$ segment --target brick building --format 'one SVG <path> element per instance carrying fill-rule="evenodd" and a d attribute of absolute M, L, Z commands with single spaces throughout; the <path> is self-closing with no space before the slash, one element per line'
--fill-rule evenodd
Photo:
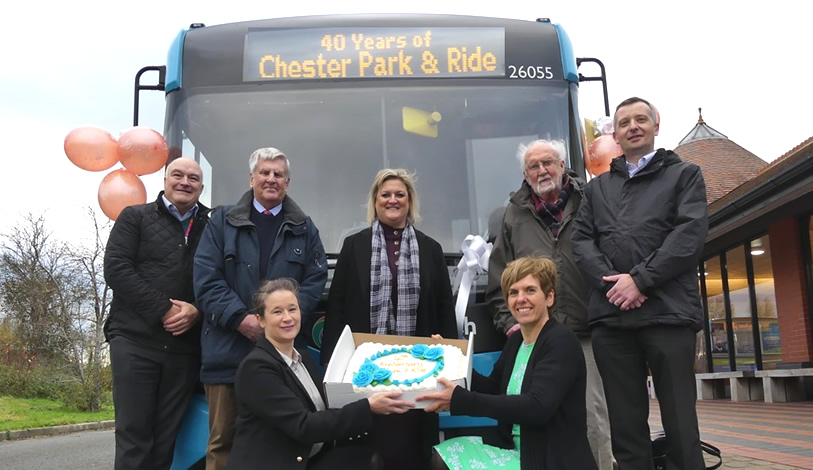
<path fill-rule="evenodd" d="M 709 208 L 709 231 L 702 264 L 698 273 L 707 322 L 698 346 L 698 372 L 717 372 L 737 370 L 762 370 L 813 367 L 813 259 L 813 137 L 807 140 L 770 164 L 763 161 L 706 124 L 701 117 L 675 150 L 682 158 L 700 165 L 707 183 Z"/>

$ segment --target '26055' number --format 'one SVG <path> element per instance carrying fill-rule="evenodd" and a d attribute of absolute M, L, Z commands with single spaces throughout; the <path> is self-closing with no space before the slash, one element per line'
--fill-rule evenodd
<path fill-rule="evenodd" d="M 552 68 L 548 66 L 519 66 L 509 65 L 509 78 L 516 79 L 552 79 L 553 77 Z"/>

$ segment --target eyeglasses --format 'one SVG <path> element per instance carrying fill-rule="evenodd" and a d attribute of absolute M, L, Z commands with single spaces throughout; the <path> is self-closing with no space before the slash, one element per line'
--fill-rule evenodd
<path fill-rule="evenodd" d="M 538 173 L 542 167 L 549 169 L 557 165 L 559 161 L 552 159 L 547 159 L 549 160 L 544 160 L 540 162 L 536 162 L 526 166 L 526 171 L 533 173 Z"/>

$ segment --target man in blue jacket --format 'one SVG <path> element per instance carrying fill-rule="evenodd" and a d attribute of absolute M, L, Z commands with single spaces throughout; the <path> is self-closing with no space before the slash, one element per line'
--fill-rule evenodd
<path fill-rule="evenodd" d="M 612 161 L 610 170 L 587 183 L 573 230 L 572 243 L 576 262 L 590 286 L 588 323 L 592 329 L 593 348 L 605 390 L 610 420 L 613 452 L 621 470 L 637 470 L 653 466 L 648 420 L 647 369 L 651 370 L 668 444 L 666 467 L 670 469 L 693 470 L 704 468 L 695 406 L 696 396 L 694 365 L 696 333 L 702 329 L 703 312 L 698 291 L 697 271 L 708 229 L 708 221 L 705 184 L 699 167 L 681 160 L 676 153 L 662 149 L 655 150 L 654 140 L 659 128 L 656 111 L 650 103 L 640 98 L 630 98 L 618 105 L 614 118 L 614 137 L 625 153 Z"/>
<path fill-rule="evenodd" d="M 294 279 L 300 284 L 299 299 L 304 324 L 308 324 L 308 317 L 314 314 L 327 279 L 327 261 L 318 231 L 312 221 L 286 193 L 290 180 L 290 166 L 287 157 L 276 148 L 261 148 L 251 154 L 249 161 L 251 187 L 235 205 L 215 209 L 203 235 L 195 258 L 194 275 L 195 291 L 204 320 L 201 333 L 202 364 L 201 375 L 209 406 L 209 440 L 206 459 L 206 470 L 225 470 L 235 434 L 236 406 L 234 391 L 235 373 L 242 359 L 253 349 L 255 341 L 263 332 L 251 310 L 252 298 L 262 280 L 285 277 Z M 304 338 L 298 338 L 297 344 L 305 345 Z"/>

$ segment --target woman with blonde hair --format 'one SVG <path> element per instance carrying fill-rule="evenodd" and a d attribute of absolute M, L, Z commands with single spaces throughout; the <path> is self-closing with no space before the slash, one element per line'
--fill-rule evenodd
<path fill-rule="evenodd" d="M 382 169 L 376 176 L 370 190 L 367 207 L 370 227 L 345 239 L 336 265 L 329 293 L 324 329 L 321 360 L 327 364 L 340 335 L 346 324 L 353 332 L 426 337 L 436 334 L 451 338 L 458 338 L 449 274 L 440 244 L 414 227 L 419 218 L 419 205 L 413 175 L 402 169 Z M 389 470 L 427 468 L 432 446 L 438 439 L 438 422 L 435 416 L 413 411 L 397 416 L 375 416 L 374 422 L 373 443 L 376 449 L 373 468 Z"/>

